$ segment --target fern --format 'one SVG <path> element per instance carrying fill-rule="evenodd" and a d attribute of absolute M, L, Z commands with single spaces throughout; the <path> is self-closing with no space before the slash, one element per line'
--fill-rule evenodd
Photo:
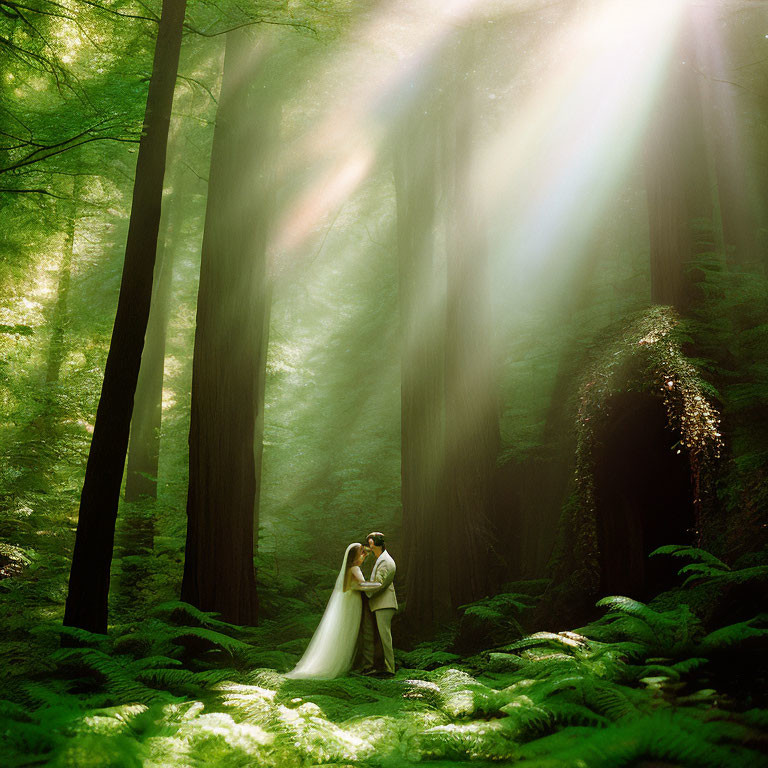
<path fill-rule="evenodd" d="M 730 570 L 729 566 L 715 556 L 703 549 L 685 545 L 665 545 L 654 550 L 650 553 L 650 557 L 664 554 L 676 557 L 683 557 L 698 561 L 715 569 L 726 571 Z"/>
<path fill-rule="evenodd" d="M 586 642 L 586 638 L 574 633 L 565 633 L 537 632 L 503 647 L 502 650 L 509 651 L 525 649 L 545 645 L 570 648 L 577 647 Z"/>
<path fill-rule="evenodd" d="M 434 646 L 428 643 L 423 643 L 418 645 L 412 650 L 408 652 L 398 654 L 398 659 L 401 665 L 414 669 L 421 669 L 428 670 L 454 663 L 460 660 L 460 657 L 456 654 L 434 648 Z"/>
<path fill-rule="evenodd" d="M 707 653 L 725 649 L 751 641 L 768 641 L 768 628 L 754 627 L 754 622 L 768 623 L 768 614 L 761 614 L 756 617 L 747 621 L 741 622 L 717 629 L 704 637 L 701 642 L 700 647 Z"/>
<path fill-rule="evenodd" d="M 75 675 L 86 673 L 94 674 L 103 684 L 105 690 L 108 694 L 124 701 L 146 702 L 151 701 L 161 693 L 145 685 L 139 679 L 140 673 L 162 667 L 180 665 L 181 661 L 163 656 L 147 657 L 135 660 L 122 656 L 113 656 L 93 648 L 66 648 L 54 653 L 52 657 L 63 669 Z"/>
<path fill-rule="evenodd" d="M 687 576 L 683 584 L 684 587 L 693 582 L 709 583 L 718 585 L 733 584 L 745 584 L 751 582 L 768 582 L 768 565 L 758 565 L 737 569 L 732 568 L 722 561 L 704 550 L 698 548 L 678 545 L 667 545 L 652 551 L 651 556 L 661 554 L 689 558 L 695 561 L 679 569 L 678 574 Z"/>
<path fill-rule="evenodd" d="M 744 747 L 716 723 L 703 723 L 697 719 L 686 716 L 660 712 L 630 722 L 613 725 L 604 729 L 566 729 L 521 748 L 520 759 L 534 759 L 537 768 L 553 768 L 562 766 L 581 765 L 591 768 L 619 768 L 640 763 L 656 761 L 686 766 L 706 768 L 744 768 L 766 764 L 760 754 Z"/>
<path fill-rule="evenodd" d="M 175 600 L 165 602 L 157 606 L 151 611 L 151 615 L 155 617 L 168 619 L 182 617 L 186 619 L 191 619 L 198 625 L 202 627 L 212 628 L 216 628 L 233 632 L 241 630 L 240 626 L 225 622 L 215 617 L 219 614 L 212 612 L 205 612 L 190 604 L 185 602 Z"/>
<path fill-rule="evenodd" d="M 141 669 L 136 676 L 139 680 L 155 688 L 190 695 L 199 695 L 202 690 L 211 687 L 228 679 L 232 676 L 230 670 L 208 670 L 197 672 L 176 668 L 159 667 Z"/>
<path fill-rule="evenodd" d="M 536 602 L 536 598 L 524 593 L 501 593 L 476 602 L 460 606 L 459 610 L 466 615 L 489 616 L 500 619 L 506 618 L 513 614 L 518 614 L 531 607 Z"/>
<path fill-rule="evenodd" d="M 64 625 L 57 629 L 61 637 L 70 639 L 76 641 L 77 645 L 87 647 L 94 648 L 106 652 L 110 646 L 110 640 L 107 635 L 96 633 L 92 633 L 86 630 L 79 628 Z"/>
<path fill-rule="evenodd" d="M 609 596 L 598 601 L 597 606 L 607 606 L 613 609 L 600 620 L 591 625 L 592 634 L 601 639 L 617 639 L 642 643 L 646 656 L 655 656 L 675 658 L 690 654 L 696 640 L 702 633 L 701 623 L 692 613 L 687 605 L 683 604 L 674 610 L 662 612 L 655 611 L 643 603 L 621 596 Z"/>
<path fill-rule="evenodd" d="M 190 638 L 196 638 L 205 642 L 208 647 L 221 649 L 230 654 L 246 654 L 252 649 L 248 644 L 234 637 L 204 626 L 175 626 L 156 618 L 145 621 L 137 627 L 129 627 L 124 633 L 117 636 L 114 641 L 114 649 L 119 652 L 130 652 L 136 655 L 155 655 L 176 656 L 182 652 L 183 640 Z"/>

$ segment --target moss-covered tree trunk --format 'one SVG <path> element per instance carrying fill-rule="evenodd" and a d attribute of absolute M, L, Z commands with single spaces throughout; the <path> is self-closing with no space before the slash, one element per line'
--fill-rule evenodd
<path fill-rule="evenodd" d="M 168 134 L 186 4 L 185 0 L 164 0 L 159 24 L 144 121 L 144 131 L 140 141 L 124 265 L 116 315 L 85 474 L 64 619 L 65 624 L 104 634 L 107 627 L 107 608 L 116 516 L 127 448 L 132 411 L 151 299 L 154 266 L 159 226 Z"/>
<path fill-rule="evenodd" d="M 271 137 L 271 109 L 253 76 L 261 50 L 243 30 L 227 34 L 222 86 L 213 140 L 199 290 L 193 368 L 187 534 L 182 599 L 208 611 L 218 611 L 226 620 L 243 624 L 256 623 L 258 604 L 253 561 L 255 517 L 257 508 L 256 431 L 262 407 L 266 334 L 266 231 L 270 213 L 265 176 Z"/>

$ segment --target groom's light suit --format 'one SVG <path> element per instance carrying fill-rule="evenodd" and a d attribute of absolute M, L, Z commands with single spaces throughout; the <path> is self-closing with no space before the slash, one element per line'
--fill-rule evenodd
<path fill-rule="evenodd" d="M 398 607 L 393 581 L 395 576 L 396 565 L 394 560 L 385 549 L 377 559 L 371 574 L 370 580 L 379 582 L 383 585 L 378 589 L 367 594 L 370 610 L 375 618 L 376 624 L 384 653 L 385 667 L 387 672 L 394 673 L 395 669 L 391 630 L 391 621 Z M 365 620 L 363 624 L 363 663 L 365 667 L 373 667 L 374 643 L 372 620 Z"/>

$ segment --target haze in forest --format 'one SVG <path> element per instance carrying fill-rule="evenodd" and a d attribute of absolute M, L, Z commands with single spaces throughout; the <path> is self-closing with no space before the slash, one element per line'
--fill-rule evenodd
<path fill-rule="evenodd" d="M 242 693 L 222 744 L 188 747 L 198 760 L 238 760 L 233 725 L 254 727 L 244 759 L 380 764 L 427 759 L 571 760 L 570 727 L 589 728 L 596 750 L 641 743 L 627 760 L 683 760 L 682 733 L 696 732 L 689 760 L 754 760 L 764 722 L 764 674 L 757 647 L 764 639 L 766 540 L 768 245 L 768 8 L 745 0 L 489 0 L 250 3 L 0 0 L 0 592 L 10 599 L 0 649 L 18 669 L 1 713 L 12 735 L 29 719 L 41 754 L 61 761 L 102 710 L 179 700 L 214 719 Z M 388 689 L 352 673 L 316 688 L 285 677 L 304 652 L 332 592 L 346 548 L 381 530 L 397 565 L 398 613 L 393 624 L 398 673 Z M 69 712 L 49 744 L 37 733 L 58 695 Z M 181 728 L 169 711 L 141 710 L 154 729 Z M 319 717 L 305 743 L 285 723 Z M 579 668 L 578 696 L 565 684 L 566 664 Z M 14 765 L 34 752 L 13 735 Z M 165 743 L 151 760 L 169 766 L 174 748 Z M 145 742 L 129 734 L 125 754 L 140 754 Z"/>

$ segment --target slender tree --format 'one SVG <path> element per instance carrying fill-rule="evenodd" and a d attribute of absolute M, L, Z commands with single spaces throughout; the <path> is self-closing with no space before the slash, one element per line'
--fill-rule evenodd
<path fill-rule="evenodd" d="M 119 583 L 113 586 L 113 591 L 132 602 L 140 598 L 149 574 L 150 555 L 154 548 L 156 514 L 154 502 L 157 497 L 157 486 L 160 440 L 166 336 L 171 297 L 174 261 L 180 238 L 179 234 L 187 208 L 185 202 L 186 177 L 181 166 L 177 164 L 170 186 L 171 191 L 164 201 L 162 210 L 150 312 L 134 402 L 126 466 L 125 502 L 140 502 L 124 507 L 122 514 L 125 518 L 118 530 L 116 545 L 119 551 L 146 556 L 128 558 L 123 561 Z"/>
<path fill-rule="evenodd" d="M 257 73 L 264 65 L 265 45 L 257 45 L 244 30 L 227 33 L 221 92 L 213 140 L 199 288 L 193 367 L 187 533 L 182 599 L 205 610 L 218 611 L 225 619 L 238 623 L 256 623 L 258 605 L 253 562 L 254 520 L 257 508 L 257 424 L 261 417 L 267 332 L 266 241 L 270 211 L 266 173 L 270 145 L 271 108 Z"/>
<path fill-rule="evenodd" d="M 144 121 L 144 129 L 139 148 L 133 197 L 119 299 L 85 474 L 64 619 L 64 624 L 102 633 L 107 629 L 107 608 L 115 525 L 135 392 L 150 307 L 170 118 L 177 72 L 186 2 L 182 0 L 164 0 L 159 24 Z"/>
<path fill-rule="evenodd" d="M 161 226 L 162 235 L 158 243 L 151 307 L 134 402 L 126 471 L 125 497 L 127 501 L 136 501 L 143 498 L 157 499 L 157 482 L 162 412 L 162 399 L 166 338 L 175 254 L 178 246 L 185 208 L 186 181 L 183 171 L 180 167 L 176 174 L 178 182 L 172 185 L 168 204 L 164 205 Z"/>

